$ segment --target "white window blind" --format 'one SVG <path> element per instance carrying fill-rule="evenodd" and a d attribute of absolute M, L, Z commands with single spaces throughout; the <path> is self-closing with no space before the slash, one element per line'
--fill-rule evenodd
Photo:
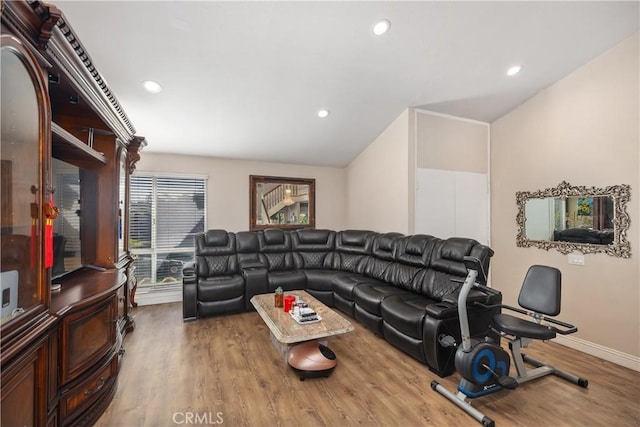
<path fill-rule="evenodd" d="M 131 179 L 130 198 L 130 226 L 129 235 L 131 251 L 135 258 L 135 273 L 138 284 L 138 292 L 144 291 L 173 290 L 181 286 L 183 264 L 194 260 L 194 236 L 205 231 L 206 205 L 205 201 L 206 189 L 206 179 L 199 177 L 180 177 L 156 175 L 132 175 Z"/>

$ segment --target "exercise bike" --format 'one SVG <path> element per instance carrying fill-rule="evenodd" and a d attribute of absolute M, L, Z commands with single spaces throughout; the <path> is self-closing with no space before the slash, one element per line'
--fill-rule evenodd
<path fill-rule="evenodd" d="M 588 381 L 539 361 L 522 353 L 521 349 L 529 344 L 533 339 L 546 341 L 555 338 L 556 334 L 567 335 L 577 332 L 577 327 L 546 316 L 557 316 L 560 312 L 561 288 L 561 274 L 559 270 L 552 267 L 536 265 L 530 267 L 524 280 L 518 299 L 519 308 L 506 305 L 486 305 L 480 302 L 472 303 L 485 308 L 502 308 L 530 316 L 532 321 L 527 320 L 507 314 L 496 314 L 490 328 L 508 341 L 512 357 L 497 343 L 492 342 L 489 338 L 481 340 L 471 338 L 467 312 L 469 293 L 475 288 L 487 294 L 498 294 L 499 292 L 476 282 L 478 275 L 486 284 L 486 276 L 480 261 L 474 257 L 465 257 L 464 262 L 468 273 L 460 289 L 458 300 L 458 309 L 462 342 L 458 345 L 452 336 L 441 337 L 440 342 L 446 345 L 457 345 L 455 357 L 455 367 L 461 377 L 456 394 L 448 390 L 436 381 L 432 381 L 431 387 L 485 426 L 495 426 L 495 422 L 471 405 L 470 399 L 487 395 L 504 389 L 515 390 L 519 384 L 548 375 L 554 374 L 583 388 L 588 387 Z M 517 375 L 513 377 L 509 376 L 510 366 L 510 358 L 515 366 Z M 527 370 L 525 362 L 535 367 Z"/>

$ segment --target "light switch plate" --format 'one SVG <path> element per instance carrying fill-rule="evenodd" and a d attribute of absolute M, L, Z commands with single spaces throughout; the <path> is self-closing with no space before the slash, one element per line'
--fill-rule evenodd
<path fill-rule="evenodd" d="M 572 265 L 576 265 L 583 266 L 585 265 L 585 259 L 584 254 L 576 254 L 572 253 L 568 255 L 568 263 Z"/>

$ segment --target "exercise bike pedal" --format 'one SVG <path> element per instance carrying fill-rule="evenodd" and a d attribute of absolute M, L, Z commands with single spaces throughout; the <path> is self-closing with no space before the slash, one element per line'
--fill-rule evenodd
<path fill-rule="evenodd" d="M 516 379 L 510 376 L 502 376 L 497 379 L 497 382 L 502 388 L 510 390 L 514 390 L 518 387 L 518 383 Z"/>

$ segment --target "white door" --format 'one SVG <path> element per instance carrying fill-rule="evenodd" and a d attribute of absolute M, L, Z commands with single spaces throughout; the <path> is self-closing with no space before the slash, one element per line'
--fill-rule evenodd
<path fill-rule="evenodd" d="M 416 172 L 416 200 L 415 233 L 432 235 L 439 238 L 460 237 L 472 238 L 485 245 L 489 245 L 489 209 L 488 178 L 486 174 L 458 171 L 418 168 Z"/>

